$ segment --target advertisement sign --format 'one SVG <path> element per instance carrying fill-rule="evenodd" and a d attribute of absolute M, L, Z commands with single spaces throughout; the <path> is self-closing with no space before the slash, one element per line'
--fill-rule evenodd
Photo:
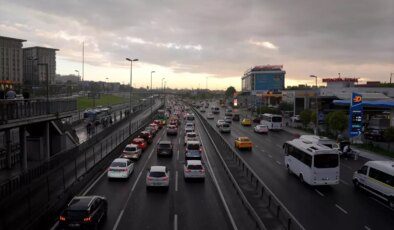
<path fill-rule="evenodd" d="M 284 88 L 284 74 L 282 73 L 257 73 L 259 74 L 255 74 L 255 90 L 260 91 L 267 90 L 271 91 L 276 90 L 283 90 Z"/>
<path fill-rule="evenodd" d="M 362 99 L 362 95 L 357 93 L 352 93 L 351 102 L 349 113 L 349 137 L 355 137 L 360 136 L 363 125 L 362 121 L 363 115 Z"/>
<path fill-rule="evenodd" d="M 238 101 L 236 97 L 233 101 L 233 105 L 236 107 L 238 105 L 237 101 Z"/>

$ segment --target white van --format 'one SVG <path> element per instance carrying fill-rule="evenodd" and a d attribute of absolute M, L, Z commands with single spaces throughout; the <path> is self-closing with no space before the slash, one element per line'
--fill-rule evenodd
<path fill-rule="evenodd" d="M 367 191 L 388 202 L 389 206 L 394 209 L 394 161 L 367 161 L 361 169 L 354 172 L 353 179 L 354 186 L 357 188 L 361 188 Z"/>
<path fill-rule="evenodd" d="M 338 144 L 334 141 L 326 137 L 314 135 L 301 135 L 300 138 L 302 140 L 311 142 L 314 144 L 318 144 L 326 146 L 332 149 L 334 149 L 338 150 L 339 148 Z"/>

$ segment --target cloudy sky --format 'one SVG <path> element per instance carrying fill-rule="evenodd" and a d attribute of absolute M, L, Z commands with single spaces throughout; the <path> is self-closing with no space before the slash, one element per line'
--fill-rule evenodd
<path fill-rule="evenodd" d="M 82 42 L 85 42 L 85 80 L 104 80 L 108 77 L 110 81 L 129 82 L 129 64 L 124 57 L 138 58 L 141 60 L 133 65 L 133 87 L 147 86 L 150 81 L 150 72 L 154 69 L 154 87 L 161 85 L 161 78 L 165 77 L 169 87 L 205 88 L 207 82 L 210 89 L 222 89 L 232 85 L 239 89 L 241 84 L 240 78 L 245 70 L 253 65 L 274 64 L 283 64 L 286 71 L 286 86 L 304 83 L 313 84 L 313 79 L 307 77 L 312 74 L 322 77 L 334 77 L 340 72 L 342 76 L 359 77 L 362 81 L 373 80 L 388 81 L 391 72 L 394 72 L 394 0 L 212 0 L 137 0 L 0 0 L 0 35 L 20 38 L 28 40 L 23 46 L 46 46 L 61 49 L 57 54 L 57 72 L 61 74 L 73 74 L 75 70 L 81 70 L 81 58 Z"/>

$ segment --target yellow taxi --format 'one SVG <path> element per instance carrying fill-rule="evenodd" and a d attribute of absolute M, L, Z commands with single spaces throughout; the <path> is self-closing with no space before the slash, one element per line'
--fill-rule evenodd
<path fill-rule="evenodd" d="M 243 120 L 242 118 L 241 124 L 244 126 L 251 126 L 252 122 L 252 120 L 248 118 L 244 118 Z"/>
<path fill-rule="evenodd" d="M 252 150 L 252 144 L 251 140 L 247 137 L 239 137 L 235 139 L 235 148 L 239 149 L 242 150 L 240 149 L 245 149 Z"/>

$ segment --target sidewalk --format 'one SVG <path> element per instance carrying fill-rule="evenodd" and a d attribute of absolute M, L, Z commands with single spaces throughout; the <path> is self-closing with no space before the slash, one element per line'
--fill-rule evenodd
<path fill-rule="evenodd" d="M 386 156 L 380 155 L 370 151 L 358 148 L 353 146 L 352 148 L 358 152 L 359 152 L 359 156 L 363 157 L 370 160 L 387 161 L 394 161 L 394 158 L 393 158 Z M 283 127 L 283 130 L 291 134 L 296 135 L 314 135 L 312 134 L 302 130 L 297 129 L 290 127 Z"/>

